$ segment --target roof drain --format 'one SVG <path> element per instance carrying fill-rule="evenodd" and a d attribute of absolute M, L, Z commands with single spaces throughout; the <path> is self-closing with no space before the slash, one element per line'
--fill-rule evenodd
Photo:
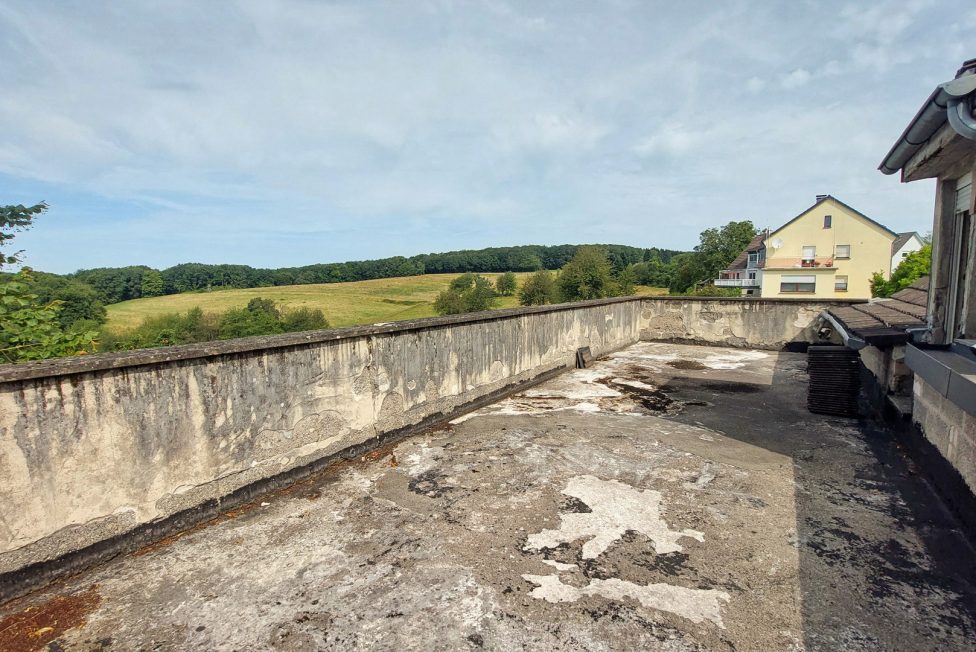
<path fill-rule="evenodd" d="M 961 97 L 950 97 L 947 102 L 947 117 L 951 127 L 961 136 L 971 140 L 976 140 L 976 118 L 974 118 L 970 107 L 974 94 L 970 93 L 969 95 Z"/>
<path fill-rule="evenodd" d="M 836 334 L 840 336 L 845 346 L 854 351 L 862 349 L 867 345 L 866 341 L 849 333 L 840 322 L 835 319 L 828 311 L 823 311 L 819 316 L 822 321 L 830 324 Z M 818 330 L 818 336 L 825 340 L 829 338 L 830 332 L 823 332 L 827 326 L 821 326 Z"/>

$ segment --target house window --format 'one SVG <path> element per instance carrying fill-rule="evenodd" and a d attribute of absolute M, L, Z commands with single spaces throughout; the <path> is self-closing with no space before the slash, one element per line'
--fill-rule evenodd
<path fill-rule="evenodd" d="M 832 216 L 830 215 L 825 215 L 824 217 L 823 224 L 823 228 L 826 229 L 830 229 L 832 225 Z"/>
<path fill-rule="evenodd" d="M 801 266 L 807 267 L 811 267 L 815 265 L 816 250 L 816 246 L 803 246 L 802 249 Z"/>
<path fill-rule="evenodd" d="M 842 292 L 846 292 L 848 289 L 848 276 L 835 276 L 835 291 Z"/>
<path fill-rule="evenodd" d="M 851 245 L 836 245 L 835 250 L 835 258 L 840 259 L 850 259 Z"/>
<path fill-rule="evenodd" d="M 815 284 L 816 280 L 815 276 L 784 275 L 781 279 L 780 293 L 811 293 L 815 292 Z"/>
<path fill-rule="evenodd" d="M 759 253 L 748 253 L 748 261 L 747 268 L 754 268 L 758 266 L 759 258 Z"/>

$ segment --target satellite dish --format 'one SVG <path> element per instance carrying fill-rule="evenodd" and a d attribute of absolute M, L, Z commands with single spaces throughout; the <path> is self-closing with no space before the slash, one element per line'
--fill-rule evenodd
<path fill-rule="evenodd" d="M 783 240 L 780 238 L 774 238 L 770 243 L 772 248 L 777 249 L 782 247 L 783 245 Z"/>

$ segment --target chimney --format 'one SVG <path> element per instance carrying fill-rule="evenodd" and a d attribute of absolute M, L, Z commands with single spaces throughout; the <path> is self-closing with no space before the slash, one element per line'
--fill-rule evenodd
<path fill-rule="evenodd" d="M 816 196 L 816 203 L 818 203 L 826 199 L 829 195 L 825 194 L 819 194 L 817 195 Z"/>

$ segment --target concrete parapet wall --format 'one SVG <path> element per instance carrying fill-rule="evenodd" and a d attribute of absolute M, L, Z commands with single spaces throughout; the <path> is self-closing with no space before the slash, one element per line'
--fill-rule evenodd
<path fill-rule="evenodd" d="M 425 324 L 401 324 L 398 331 L 353 334 L 281 347 L 282 338 L 250 338 L 251 350 L 240 350 L 242 341 L 211 344 L 230 350 L 184 360 L 184 346 L 170 349 L 170 359 L 138 365 L 140 353 L 128 354 L 128 366 L 70 373 L 74 365 L 99 366 L 99 359 L 61 361 L 58 374 L 31 378 L 37 366 L 5 367 L 6 377 L 21 373 L 28 378 L 0 383 L 0 574 L 58 557 L 152 521 L 156 521 L 261 480 L 416 423 L 438 413 L 449 414 L 458 407 L 501 388 L 573 362 L 577 347 L 588 346 L 598 355 L 638 341 L 639 301 L 630 300 L 477 318 L 466 317 Z M 140 352 L 155 359 L 165 351 Z"/>
<path fill-rule="evenodd" d="M 812 324 L 826 302 L 622 298 L 349 328 L 0 366 L 0 599 L 17 592 L 36 573 L 48 578 L 86 561 L 64 561 L 92 550 L 95 558 L 130 548 L 119 541 L 149 527 L 141 543 L 229 507 L 226 498 L 378 442 L 379 438 L 425 424 L 574 362 L 576 348 L 589 346 L 596 357 L 646 338 L 780 349 L 790 343 L 812 340 Z"/>
<path fill-rule="evenodd" d="M 779 350 L 798 344 L 816 342 L 815 324 L 820 312 L 829 307 L 854 303 L 850 301 L 824 301 L 700 298 L 680 300 L 676 298 L 664 297 L 644 300 L 641 318 L 641 340 L 667 341 Z"/>

